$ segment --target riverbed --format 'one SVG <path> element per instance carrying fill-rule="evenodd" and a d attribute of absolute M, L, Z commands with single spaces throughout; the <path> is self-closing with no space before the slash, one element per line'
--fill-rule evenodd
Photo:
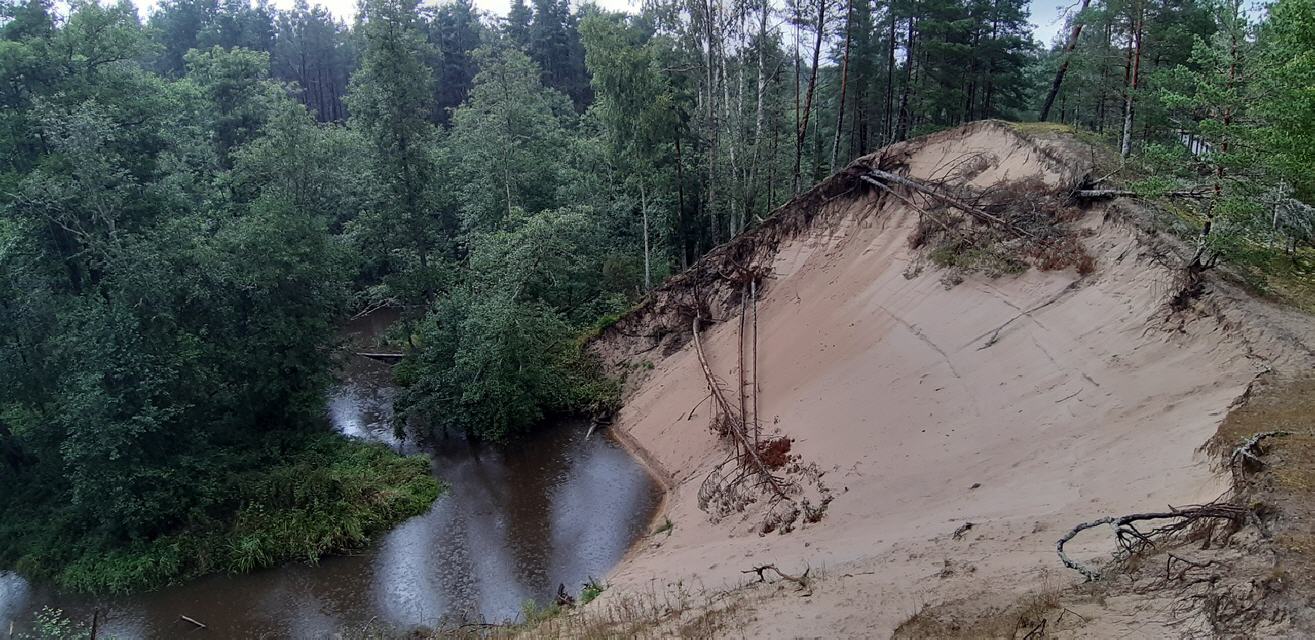
<path fill-rule="evenodd" d="M 89 623 L 99 609 L 101 633 L 121 638 L 213 637 L 326 638 L 340 630 L 369 626 L 402 632 L 470 622 L 499 622 L 516 619 L 526 602 L 550 603 L 562 584 L 574 596 L 590 577 L 601 580 L 645 531 L 660 500 L 659 488 L 645 470 L 604 429 L 589 434 L 587 420 L 557 419 L 524 438 L 504 447 L 472 446 L 461 437 L 396 439 L 392 425 L 393 388 L 387 365 L 350 354 L 349 348 L 341 359 L 339 380 L 326 399 L 329 422 L 345 436 L 383 442 L 402 452 L 429 454 L 435 475 L 449 487 L 426 514 L 408 520 L 354 555 L 322 559 L 317 565 L 291 564 L 240 576 L 213 576 L 177 587 L 125 597 L 93 598 L 63 594 L 10 573 L 0 573 L 0 635 L 15 621 L 20 629 L 44 606 L 60 608 L 77 621 Z M 356 340 L 379 333 L 380 319 L 355 322 L 350 329 Z M 182 615 L 207 625 L 206 630 L 181 619 Z"/>

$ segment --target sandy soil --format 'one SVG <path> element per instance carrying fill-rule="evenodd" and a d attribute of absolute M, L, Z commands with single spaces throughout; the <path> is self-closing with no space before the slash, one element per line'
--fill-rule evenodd
<path fill-rule="evenodd" d="M 771 277 L 758 305 L 760 418 L 766 432 L 789 435 L 802 462 L 816 465 L 835 497 L 825 518 L 788 534 L 757 534 L 758 511 L 713 522 L 697 505 L 697 488 L 711 467 L 724 458 L 725 446 L 709 431 L 705 379 L 689 344 L 664 357 L 661 350 L 624 353 L 637 373 L 615 428 L 640 450 L 670 488 L 660 519 L 671 518 L 673 531 L 645 540 L 609 578 L 613 592 L 658 590 L 692 584 L 713 590 L 745 583 L 743 571 L 766 562 L 796 573 L 807 567 L 824 578 L 808 598 L 781 589 L 777 597 L 754 600 L 737 635 L 756 637 L 884 637 L 923 605 L 970 597 L 1006 598 L 1048 584 L 1067 584 L 1075 579 L 1057 563 L 1053 542 L 1074 523 L 1099 516 L 1211 500 L 1226 486 L 1199 450 L 1255 375 L 1283 354 L 1278 340 L 1245 330 L 1220 315 L 1168 313 L 1165 303 L 1174 283 L 1130 222 L 1098 206 L 1077 221 L 1098 270 L 1084 278 L 1069 270 L 994 277 L 971 273 L 954 287 L 907 242 L 918 215 L 893 199 L 868 194 L 834 201 L 823 221 L 774 249 Z M 1035 176 L 1053 186 L 1074 180 L 1069 170 L 1082 164 L 1059 148 L 1021 138 L 1005 125 L 976 126 L 896 148 L 915 178 L 958 177 L 980 188 Z M 703 335 L 711 366 L 725 380 L 736 380 L 738 324 L 733 307 Z M 1070 544 L 1070 551 L 1087 559 L 1109 554 L 1111 541 L 1095 534 Z M 960 539 L 950 535 L 967 522 L 973 525 Z"/>

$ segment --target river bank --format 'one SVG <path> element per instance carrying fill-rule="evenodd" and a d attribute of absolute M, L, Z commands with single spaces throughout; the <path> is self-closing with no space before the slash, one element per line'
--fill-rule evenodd
<path fill-rule="evenodd" d="M 313 565 L 296 561 L 240 575 L 212 575 L 178 587 L 120 597 L 75 596 L 10 575 L 0 577 L 0 626 L 17 620 L 20 630 L 44 605 L 62 609 L 73 621 L 87 623 L 98 613 L 102 630 L 123 639 L 169 636 L 189 629 L 179 613 L 200 621 L 228 637 L 323 637 L 340 631 L 369 627 L 403 634 L 462 622 L 515 620 L 527 601 L 549 604 L 560 586 L 577 595 L 583 582 L 604 576 L 646 530 L 661 495 L 652 478 L 605 429 L 589 435 L 587 421 L 562 419 L 506 446 L 472 446 L 463 438 L 397 439 L 393 430 L 392 401 L 396 393 L 388 365 L 349 354 L 360 339 L 381 335 L 392 320 L 383 316 L 355 320 L 348 329 L 348 351 L 338 362 L 339 378 L 327 395 L 325 411 L 339 441 L 382 453 L 394 460 L 421 461 L 424 476 L 448 489 L 419 513 L 346 555 L 332 554 Z M 299 478 L 289 478 L 286 487 L 298 487 Z"/>

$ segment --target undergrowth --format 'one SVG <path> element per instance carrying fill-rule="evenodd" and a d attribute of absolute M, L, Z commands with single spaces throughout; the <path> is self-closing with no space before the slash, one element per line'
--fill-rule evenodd
<path fill-rule="evenodd" d="M 148 540 L 119 540 L 93 535 L 69 534 L 76 529 L 63 519 L 56 504 L 9 510 L 0 527 L 0 566 L 10 567 L 31 578 L 50 581 L 67 590 L 96 593 L 122 593 L 158 588 L 207 574 L 245 572 L 292 560 L 312 562 L 323 556 L 363 546 L 371 536 L 406 518 L 425 512 L 441 490 L 424 456 L 399 457 L 382 445 L 347 441 L 333 434 L 309 436 L 296 449 L 271 449 L 253 455 L 241 471 L 205 479 L 214 496 L 224 496 L 207 509 L 189 514 L 190 525 Z"/>

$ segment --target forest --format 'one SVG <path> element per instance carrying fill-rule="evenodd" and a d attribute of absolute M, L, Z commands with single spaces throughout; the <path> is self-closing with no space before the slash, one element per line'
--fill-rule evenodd
<path fill-rule="evenodd" d="M 372 533 L 426 509 L 440 490 L 423 460 L 339 439 L 322 416 L 331 355 L 343 319 L 378 308 L 402 309 L 399 426 L 502 442 L 555 413 L 614 408 L 620 389 L 582 353 L 581 344 L 660 282 L 845 164 L 890 143 L 985 118 L 1051 122 L 1107 144 L 1124 160 L 1134 193 L 1177 202 L 1182 226 L 1198 241 L 1197 265 L 1271 263 L 1309 270 L 1315 199 L 1315 0 L 1278 0 L 1257 13 L 1236 0 L 1082 0 L 1052 44 L 1035 40 L 1025 0 L 649 0 L 629 14 L 556 0 L 514 1 L 506 17 L 481 13 L 468 1 L 363 0 L 349 23 L 301 0 L 289 11 L 245 0 L 166 0 L 146 15 L 127 2 L 0 0 L 0 565 L 83 592 L 118 592 L 155 587 L 206 573 L 245 570 L 362 545 Z"/>

